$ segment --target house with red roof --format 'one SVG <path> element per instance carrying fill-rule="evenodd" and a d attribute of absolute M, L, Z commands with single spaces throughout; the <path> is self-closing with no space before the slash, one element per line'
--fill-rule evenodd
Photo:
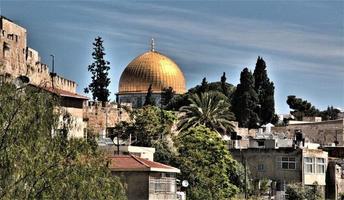
<path fill-rule="evenodd" d="M 176 174 L 181 172 L 176 168 L 160 163 L 129 154 L 130 155 L 117 155 L 110 157 L 111 161 L 109 167 L 113 175 L 120 177 L 120 178 L 126 189 L 128 200 L 173 200 L 177 199 L 176 188 Z"/>

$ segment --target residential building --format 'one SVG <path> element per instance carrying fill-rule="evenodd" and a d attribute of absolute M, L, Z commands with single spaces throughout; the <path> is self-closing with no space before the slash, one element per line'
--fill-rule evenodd
<path fill-rule="evenodd" d="M 133 155 L 116 155 L 111 157 L 110 156 L 111 163 L 109 167 L 113 175 L 119 177 L 124 185 L 126 189 L 126 193 L 129 200 L 173 200 L 177 199 L 176 174 L 181 172 L 176 168 L 156 162 Z"/>
<path fill-rule="evenodd" d="M 271 195 L 278 199 L 282 199 L 285 193 L 286 185 L 290 183 L 301 183 L 306 186 L 313 186 L 317 183 L 324 194 L 325 192 L 327 163 L 328 159 L 328 153 L 320 149 L 317 149 L 319 145 L 310 143 L 302 143 L 302 139 L 296 140 L 285 139 L 269 134 L 263 134 L 249 139 L 249 145 L 245 148 L 231 148 L 229 149 L 234 159 L 242 163 L 250 172 L 251 177 L 257 182 L 259 182 L 264 179 L 268 179 L 271 180 Z"/>

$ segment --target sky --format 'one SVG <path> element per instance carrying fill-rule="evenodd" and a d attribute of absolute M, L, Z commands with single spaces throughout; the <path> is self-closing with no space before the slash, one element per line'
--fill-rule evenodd
<path fill-rule="evenodd" d="M 55 68 L 57 73 L 78 83 L 77 91 L 81 94 L 90 81 L 90 74 L 87 70 L 88 65 L 92 63 L 92 44 L 96 36 L 103 37 L 107 61 L 110 61 L 111 94 L 110 98 L 114 99 L 117 92 L 120 75 L 129 62 L 139 55 L 150 49 L 150 39 L 155 38 L 156 50 L 168 56 L 176 62 L 185 74 L 188 89 L 199 84 L 204 76 L 209 82 L 219 81 L 222 73 L 226 72 L 228 82 L 234 85 L 239 83 L 241 70 L 246 67 L 253 71 L 258 56 L 263 57 L 267 65 L 268 76 L 275 83 L 275 101 L 277 113 L 289 113 L 289 108 L 286 101 L 288 95 L 295 95 L 307 100 L 321 110 L 330 105 L 344 109 L 344 1 L 303 0 L 299 1 L 263 1 L 253 0 L 235 1 L 213 0 L 175 0 L 137 1 L 67 0 L 0 0 L 1 14 L 26 28 L 28 33 L 28 45 L 39 52 L 44 63 L 51 64 L 50 54 L 55 54 Z"/>

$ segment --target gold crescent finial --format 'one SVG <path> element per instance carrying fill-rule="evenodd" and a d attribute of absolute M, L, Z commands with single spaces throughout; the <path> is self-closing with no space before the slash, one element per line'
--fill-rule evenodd
<path fill-rule="evenodd" d="M 151 40 L 151 51 L 154 52 L 155 50 L 155 42 L 153 37 Z"/>

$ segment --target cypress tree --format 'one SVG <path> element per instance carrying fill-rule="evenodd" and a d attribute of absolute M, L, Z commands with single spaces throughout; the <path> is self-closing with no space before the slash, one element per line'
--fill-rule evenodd
<path fill-rule="evenodd" d="M 92 75 L 91 79 L 92 79 L 91 83 L 84 89 L 85 93 L 87 93 L 91 92 L 92 94 L 93 100 L 97 100 L 103 102 L 107 102 L 110 94 L 109 90 L 106 88 L 108 87 L 110 83 L 110 79 L 108 77 L 108 72 L 110 68 L 109 66 L 110 62 L 106 61 L 104 58 L 105 54 L 106 55 L 104 51 L 103 42 L 102 38 L 98 36 L 93 44 L 94 48 L 94 52 L 92 53 L 92 57 L 95 61 L 90 65 L 88 66 L 88 70 Z"/>
<path fill-rule="evenodd" d="M 208 91 L 209 89 L 208 83 L 206 79 L 206 78 L 205 76 L 202 80 L 200 88 L 200 93 L 203 93 Z"/>
<path fill-rule="evenodd" d="M 237 88 L 233 95 L 232 102 L 232 109 L 238 122 L 240 127 L 253 128 L 257 128 L 259 124 L 259 118 L 257 114 L 258 103 L 259 101 L 258 96 L 254 88 L 254 79 L 252 74 L 246 67 L 241 73 L 240 82 L 237 86 Z"/>
<path fill-rule="evenodd" d="M 144 106 L 150 105 L 154 106 L 155 104 L 155 100 L 153 96 L 152 88 L 152 84 L 151 83 L 148 89 L 144 104 Z"/>
<path fill-rule="evenodd" d="M 226 85 L 226 78 L 227 80 L 226 75 L 224 71 L 223 74 L 221 77 L 221 88 L 224 95 L 228 97 L 228 91 Z"/>
<path fill-rule="evenodd" d="M 274 105 L 275 107 L 274 98 L 274 82 L 270 81 L 267 74 L 266 65 L 265 61 L 260 57 L 258 57 L 257 61 L 253 75 L 255 81 L 254 88 L 258 96 L 259 102 L 258 110 L 257 113 L 261 121 L 261 123 L 265 124 L 267 123 L 271 123 L 275 113 L 275 110 Z"/>

